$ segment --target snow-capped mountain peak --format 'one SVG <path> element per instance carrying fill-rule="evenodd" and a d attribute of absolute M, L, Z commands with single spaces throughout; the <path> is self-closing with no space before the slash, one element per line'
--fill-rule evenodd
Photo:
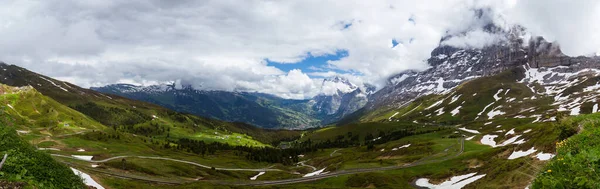
<path fill-rule="evenodd" d="M 336 76 L 337 77 L 328 78 L 324 79 L 321 86 L 321 90 L 319 94 L 329 96 L 333 95 L 337 95 L 339 93 L 349 93 L 354 91 L 358 89 L 358 86 L 352 83 L 347 79 L 342 77 Z"/>

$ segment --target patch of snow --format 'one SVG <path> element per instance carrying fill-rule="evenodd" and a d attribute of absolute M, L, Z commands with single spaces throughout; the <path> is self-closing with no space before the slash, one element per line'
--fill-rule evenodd
<path fill-rule="evenodd" d="M 494 102 L 491 103 L 484 107 L 484 109 L 480 112 L 478 113 L 476 118 L 474 119 L 477 119 L 485 112 L 487 108 L 494 104 Z"/>
<path fill-rule="evenodd" d="M 476 135 L 472 136 L 464 139 L 467 140 L 472 140 L 475 136 Z"/>
<path fill-rule="evenodd" d="M 528 133 L 532 131 L 532 129 L 527 129 L 529 130 L 526 130 L 522 133 Z"/>
<path fill-rule="evenodd" d="M 552 117 L 551 117 L 546 120 L 545 119 L 545 123 L 547 121 L 556 121 L 556 117 L 554 116 Z"/>
<path fill-rule="evenodd" d="M 526 151 L 513 151 L 513 152 L 508 158 L 509 160 L 516 159 L 522 157 L 527 156 L 537 151 L 537 150 L 533 149 L 535 148 L 533 146 L 532 148 Z"/>
<path fill-rule="evenodd" d="M 462 108 L 462 106 L 458 106 L 458 107 L 451 111 L 451 115 L 454 116 L 458 114 L 459 112 L 460 114 L 460 108 Z"/>
<path fill-rule="evenodd" d="M 529 117 L 532 118 L 537 118 L 533 121 L 531 122 L 534 123 L 535 123 L 540 121 L 541 117 L 541 115 L 533 115 Z"/>
<path fill-rule="evenodd" d="M 81 152 L 85 152 L 85 150 L 83 149 L 79 149 L 76 151 Z"/>
<path fill-rule="evenodd" d="M 438 116 L 439 116 L 445 113 L 444 110 L 443 106 L 442 108 L 441 108 L 437 110 L 436 109 L 437 115 Z"/>
<path fill-rule="evenodd" d="M 398 114 L 400 113 L 398 112 L 395 113 L 387 119 L 389 120 L 390 122 L 392 118 Z"/>
<path fill-rule="evenodd" d="M 595 85 L 589 86 L 584 88 L 583 91 L 584 92 L 598 91 L 599 88 L 600 90 L 600 84 L 596 83 Z"/>
<path fill-rule="evenodd" d="M 495 141 L 493 140 L 497 137 L 499 136 L 495 135 L 484 135 L 480 141 L 482 144 L 487 145 L 494 147 L 496 147 L 497 146 Z"/>
<path fill-rule="evenodd" d="M 392 151 L 396 151 L 396 150 L 404 148 L 408 148 L 411 144 L 407 144 L 396 148 L 393 148 Z"/>
<path fill-rule="evenodd" d="M 430 106 L 424 109 L 426 110 L 430 109 L 441 104 L 444 100 L 445 99 L 442 99 L 436 102 Z"/>
<path fill-rule="evenodd" d="M 54 148 L 38 148 L 38 150 L 49 150 L 56 151 L 60 151 L 60 149 Z"/>
<path fill-rule="evenodd" d="M 449 180 L 439 184 L 431 184 L 427 178 L 421 178 L 417 179 L 415 183 L 417 186 L 424 187 L 432 189 L 458 189 L 462 188 L 471 183 L 484 177 L 485 177 L 485 174 L 479 175 L 475 175 L 478 173 L 471 173 L 469 174 L 451 177 Z"/>
<path fill-rule="evenodd" d="M 258 174 L 250 178 L 250 180 L 255 180 L 260 176 L 266 173 L 264 172 L 259 172 Z"/>
<path fill-rule="evenodd" d="M 463 127 L 461 128 L 459 128 L 457 129 L 461 130 L 471 133 L 476 134 L 480 134 L 480 132 L 476 130 L 466 129 L 468 128 Z"/>
<path fill-rule="evenodd" d="M 407 74 L 403 74 L 402 76 L 398 77 L 392 79 L 391 82 L 395 85 L 403 81 L 409 77 L 411 77 Z"/>
<path fill-rule="evenodd" d="M 549 153 L 545 153 L 541 152 L 537 154 L 536 157 L 537 158 L 540 160 L 545 161 L 550 159 L 554 157 L 556 155 Z"/>
<path fill-rule="evenodd" d="M 92 160 L 93 156 L 77 155 L 70 155 L 73 157 L 78 159 L 85 160 L 89 161 Z"/>
<path fill-rule="evenodd" d="M 500 145 L 498 146 L 504 146 L 509 145 L 515 142 L 521 135 L 517 135 L 505 141 Z"/>
<path fill-rule="evenodd" d="M 593 108 L 592 113 L 594 113 L 598 112 L 598 104 L 594 104 Z"/>
<path fill-rule="evenodd" d="M 487 113 L 488 119 L 492 119 L 496 116 L 500 115 L 504 115 L 506 113 L 500 110 L 497 109 L 501 107 L 502 106 L 499 106 L 497 107 L 496 108 L 491 110 L 491 111 Z"/>
<path fill-rule="evenodd" d="M 453 96 L 450 103 L 448 104 L 451 104 L 457 101 L 458 99 L 459 101 L 459 98 L 463 95 L 461 94 Z"/>
<path fill-rule="evenodd" d="M 443 85 L 445 81 L 441 76 L 437 81 L 437 86 L 436 91 L 442 93 L 440 92 L 444 92 L 446 90 L 443 86 Z"/>
<path fill-rule="evenodd" d="M 98 167 L 100 165 L 94 164 L 92 164 L 91 167 L 94 168 Z"/>
<path fill-rule="evenodd" d="M 319 175 L 327 168 L 323 168 L 323 169 L 315 171 L 316 172 L 312 172 L 305 175 L 302 177 L 309 177 Z"/>
<path fill-rule="evenodd" d="M 494 97 L 495 101 L 497 101 L 503 98 L 498 96 L 503 90 L 504 89 L 500 89 L 496 92 L 498 93 L 495 93 L 493 97 Z"/>
<path fill-rule="evenodd" d="M 415 110 L 422 105 L 422 103 L 420 104 L 409 111 L 403 114 L 402 117 L 406 115 L 407 115 Z M 413 100 L 409 101 L 410 102 Z"/>
<path fill-rule="evenodd" d="M 571 110 L 570 115 L 579 115 L 580 110 L 580 106 L 578 106 L 572 109 Z"/>
<path fill-rule="evenodd" d="M 383 152 L 386 150 L 384 149 L 379 150 L 382 152 Z"/>
<path fill-rule="evenodd" d="M 74 173 L 83 179 L 84 184 L 86 184 L 88 186 L 92 186 L 96 188 L 97 189 L 105 189 L 105 188 L 91 178 L 91 176 L 78 170 L 71 167 L 71 169 Z"/>
<path fill-rule="evenodd" d="M 513 143 L 514 144 L 524 144 L 526 141 L 524 139 L 520 139 L 520 140 Z"/>
<path fill-rule="evenodd" d="M 488 125 L 494 123 L 490 121 L 491 122 L 487 122 L 483 124 L 485 125 Z"/>
<path fill-rule="evenodd" d="M 507 136 L 505 135 L 515 134 L 515 132 L 514 128 L 510 130 L 504 135 Z"/>
<path fill-rule="evenodd" d="M 68 92 L 68 90 L 59 85 L 56 84 L 52 81 L 41 76 L 38 77 L 40 78 L 47 81 L 48 82 L 57 87 L 61 89 L 66 92 Z"/>

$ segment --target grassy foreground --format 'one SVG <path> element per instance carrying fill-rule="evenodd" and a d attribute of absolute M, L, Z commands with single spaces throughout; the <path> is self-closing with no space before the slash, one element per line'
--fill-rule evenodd
<path fill-rule="evenodd" d="M 26 183 L 26 187 L 37 188 L 84 188 L 82 180 L 77 176 L 66 166 L 55 161 L 50 155 L 38 151 L 19 137 L 14 129 L 0 122 L 0 155 L 9 154 L 6 162 L 0 171 L 0 181 L 3 180 L 10 182 L 19 182 Z"/>
<path fill-rule="evenodd" d="M 559 123 L 560 124 L 562 137 L 565 138 L 579 130 L 580 133 L 556 143 L 557 147 L 557 154 L 545 167 L 534 181 L 532 188 L 600 188 L 600 114 L 590 114 L 567 118 Z"/>

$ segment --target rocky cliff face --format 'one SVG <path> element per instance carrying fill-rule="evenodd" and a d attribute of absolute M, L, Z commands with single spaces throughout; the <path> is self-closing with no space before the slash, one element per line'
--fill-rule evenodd
<path fill-rule="evenodd" d="M 321 93 L 310 100 L 313 103 L 312 108 L 315 112 L 321 116 L 326 118 L 327 122 L 334 121 L 355 111 L 363 107 L 367 103 L 369 95 L 373 93 L 375 87 L 368 85 L 361 87 L 359 87 L 353 84 L 344 78 L 338 77 L 324 79 L 321 88 Z"/>
<path fill-rule="evenodd" d="M 459 48 L 442 45 L 432 51 L 431 56 L 427 61 L 431 68 L 420 72 L 414 71 L 407 71 L 394 76 L 389 79 L 388 85 L 376 93 L 372 95 L 365 107 L 367 111 L 381 108 L 385 109 L 398 108 L 421 96 L 446 93 L 455 87 L 466 81 L 481 77 L 494 75 L 508 69 L 525 66 L 529 68 L 538 68 L 562 66 L 567 66 L 563 72 L 573 73 L 588 68 L 600 68 L 600 60 L 595 57 L 568 57 L 561 52 L 558 45 L 546 41 L 541 37 L 535 37 L 531 39 L 524 39 L 522 33 L 524 29 L 514 28 L 509 31 L 494 31 L 503 33 L 507 40 L 502 43 L 480 49 Z"/>

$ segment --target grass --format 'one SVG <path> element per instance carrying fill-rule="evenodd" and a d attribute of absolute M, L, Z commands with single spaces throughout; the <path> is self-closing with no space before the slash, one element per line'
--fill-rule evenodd
<path fill-rule="evenodd" d="M 568 132 L 568 130 L 578 130 L 580 124 L 583 129 L 580 133 L 557 143 L 557 154 L 540 172 L 538 176 L 533 183 L 532 188 L 598 188 L 600 185 L 600 152 L 600 139 L 598 135 L 600 131 L 599 123 L 600 119 L 600 114 L 590 114 L 565 119 L 560 122 L 561 126 L 566 127 L 563 131 Z"/>
<path fill-rule="evenodd" d="M 535 110 L 524 115 L 543 114 L 548 116 L 557 115 L 550 105 L 552 99 L 544 98 L 513 104 L 497 102 L 506 114 L 491 120 L 475 117 L 483 108 L 495 100 L 492 96 L 500 89 L 512 89 L 503 98 L 525 98 L 532 95 L 527 86 L 515 82 L 520 74 L 510 70 L 499 75 L 481 78 L 461 85 L 455 89 L 455 93 L 429 96 L 417 99 L 406 107 L 392 110 L 381 109 L 362 118 L 364 122 L 304 131 L 263 130 L 241 123 L 228 123 L 174 112 L 149 105 L 118 98 L 111 100 L 105 97 L 90 98 L 86 101 L 77 101 L 68 96 L 59 96 L 60 104 L 32 89 L 18 90 L 8 87 L 3 90 L 13 90 L 9 94 L 1 96 L 3 101 L 15 108 L 3 107 L 3 111 L 8 112 L 7 123 L 27 133 L 21 133 L 21 137 L 41 147 L 49 147 L 61 149 L 50 153 L 93 155 L 96 160 L 121 155 L 160 156 L 191 161 L 216 167 L 237 168 L 263 168 L 273 166 L 286 172 L 297 172 L 297 174 L 269 172 L 258 179 L 267 180 L 299 177 L 314 170 L 307 167 L 288 166 L 249 161 L 233 151 L 221 151 L 203 156 L 171 148 L 162 147 L 166 141 L 188 138 L 210 142 L 215 141 L 236 145 L 263 146 L 276 146 L 279 141 L 327 141 L 342 137 L 358 136 L 363 145 L 365 136 L 404 130 L 431 131 L 427 133 L 410 136 L 376 145 L 371 149 L 364 145 L 351 146 L 332 153 L 339 148 L 323 149 L 305 154 L 301 160 L 320 169 L 325 167 L 329 171 L 347 169 L 401 165 L 427 158 L 427 164 L 396 170 L 342 176 L 311 182 L 280 186 L 270 186 L 257 188 L 353 188 L 375 187 L 382 188 L 408 188 L 416 178 L 425 178 L 440 181 L 456 175 L 476 172 L 487 176 L 467 187 L 480 187 L 507 188 L 523 187 L 528 185 L 536 174 L 540 172 L 544 163 L 528 157 L 511 160 L 506 159 L 513 150 L 524 150 L 534 146 L 538 151 L 553 152 L 555 148 L 554 144 L 562 134 L 562 126 L 546 122 L 532 123 L 533 118 L 512 119 L 522 108 L 536 106 Z M 168 179 L 182 181 L 192 181 L 196 179 L 244 181 L 258 173 L 252 172 L 217 171 L 174 162 L 134 158 L 127 158 L 126 170 L 122 170 L 120 159 L 101 164 L 98 170 L 149 178 Z M 204 181 L 179 185 L 151 184 L 140 181 L 119 179 L 100 174 L 91 174 L 106 186 L 113 188 L 230 188 L 230 186 L 218 186 Z M 528 141 L 523 144 L 493 148 L 479 144 L 482 134 L 499 134 L 496 142 L 500 143 L 511 136 L 503 134 L 512 129 Z M 461 134 L 474 135 L 466 132 L 455 133 L 457 126 L 480 131 L 471 141 L 465 141 L 465 151 L 459 156 L 453 156 L 459 151 L 458 138 Z M 89 171 L 89 163 L 65 158 L 55 159 Z M 456 117 L 448 113 L 460 103 L 464 107 Z M 83 104 L 87 106 L 72 109 L 61 104 L 68 104 L 72 107 Z M 442 107 L 445 113 L 438 115 L 433 112 Z M 451 103 L 451 98 L 462 94 L 457 102 Z M 411 143 L 409 148 L 390 150 Z M 425 109 L 438 101 L 442 102 L 436 107 Z M 387 119 L 396 112 L 400 113 L 391 120 Z M 112 119 L 116 122 L 107 122 L 99 119 Z M 126 122 L 129 116 L 135 121 Z M 528 128 L 534 131 L 524 133 Z M 98 110 L 99 115 L 90 110 Z M 596 152 L 584 157 L 588 158 Z"/>
<path fill-rule="evenodd" d="M 376 136 L 381 132 L 389 132 L 404 129 L 410 129 L 414 128 L 421 129 L 421 125 L 408 122 L 397 122 L 391 123 L 373 122 L 364 123 L 352 124 L 341 126 L 332 126 L 313 131 L 309 131 L 305 133 L 304 137 L 302 137 L 301 141 L 305 141 L 309 139 L 313 141 L 325 141 L 329 139 L 331 140 L 335 139 L 339 135 L 346 135 L 351 132 L 354 135 L 359 135 L 360 142 L 363 142 L 365 136 L 369 134 Z"/>
<path fill-rule="evenodd" d="M 8 157 L 0 173 L 0 180 L 5 180 L 13 182 L 22 182 L 27 183 L 27 187 L 36 188 L 83 188 L 82 180 L 77 176 L 66 166 L 55 161 L 47 154 L 37 151 L 30 145 L 18 137 L 18 136 L 13 127 L 7 126 L 3 123 L 0 124 L 4 125 L 0 127 L 0 155 L 8 154 Z"/>

